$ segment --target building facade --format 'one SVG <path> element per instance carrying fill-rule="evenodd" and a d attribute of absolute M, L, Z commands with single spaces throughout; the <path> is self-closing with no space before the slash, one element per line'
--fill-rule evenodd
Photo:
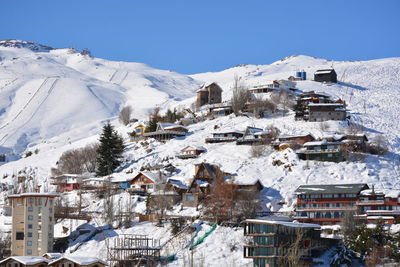
<path fill-rule="evenodd" d="M 338 142 L 316 141 L 311 141 L 313 142 L 308 142 L 304 144 L 302 149 L 301 149 L 296 152 L 301 160 L 307 160 L 326 161 L 335 162 L 341 162 L 345 160 L 344 154 L 342 150 L 342 142 Z"/>
<path fill-rule="evenodd" d="M 320 70 L 317 70 L 314 74 L 314 80 L 318 82 L 325 82 L 336 83 L 337 81 L 337 75 L 334 69 L 324 69 Z"/>
<path fill-rule="evenodd" d="M 196 93 L 197 94 L 197 98 L 196 103 L 198 107 L 200 107 L 207 104 L 212 104 L 221 103 L 222 101 L 222 90 L 220 86 L 216 83 L 212 83 L 207 85 L 203 85 Z"/>
<path fill-rule="evenodd" d="M 313 251 L 324 248 L 323 240 L 320 237 L 320 225 L 303 223 L 280 221 L 272 221 L 257 219 L 248 219 L 244 221 L 244 235 L 248 237 L 247 242 L 244 247 L 244 258 L 252 258 L 254 266 L 261 267 L 267 266 L 271 267 L 286 266 L 289 264 L 285 261 L 287 254 L 290 253 L 290 248 L 297 238 L 301 239 L 299 243 L 300 256 L 299 260 L 305 261 L 311 256 Z"/>
<path fill-rule="evenodd" d="M 54 199 L 59 195 L 54 193 L 23 193 L 8 196 L 8 198 L 11 202 L 12 210 L 12 227 L 11 250 L 11 254 L 14 256 L 20 256 L 41 255 L 48 252 L 52 252 L 53 247 L 54 229 Z"/>
<path fill-rule="evenodd" d="M 308 121 L 313 122 L 319 122 L 331 120 L 337 120 L 341 121 L 346 119 L 347 114 L 343 104 L 333 103 L 310 103 L 308 106 L 309 115 L 308 116 Z"/>
<path fill-rule="evenodd" d="M 296 218 L 299 222 L 314 223 L 325 225 L 335 224 L 339 223 L 344 216 L 346 212 L 357 213 L 357 202 L 361 191 L 369 188 L 367 184 L 333 184 L 327 185 L 300 185 L 295 191 L 297 199 L 296 210 Z"/>

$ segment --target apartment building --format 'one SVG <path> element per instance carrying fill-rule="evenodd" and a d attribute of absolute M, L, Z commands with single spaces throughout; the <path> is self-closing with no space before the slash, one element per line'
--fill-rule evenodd
<path fill-rule="evenodd" d="M 11 251 L 11 256 L 20 256 L 41 255 L 48 252 L 52 252 L 54 232 L 54 199 L 59 195 L 55 193 L 24 193 L 20 194 L 9 195 L 8 198 L 11 203 L 12 211 L 12 228 Z"/>

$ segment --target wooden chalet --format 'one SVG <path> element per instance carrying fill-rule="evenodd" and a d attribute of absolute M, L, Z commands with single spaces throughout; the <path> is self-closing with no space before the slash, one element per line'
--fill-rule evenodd
<path fill-rule="evenodd" d="M 46 267 L 49 262 L 51 261 L 47 259 L 47 258 L 35 256 L 13 256 L 0 261 L 0 267 Z"/>
<path fill-rule="evenodd" d="M 181 195 L 184 193 L 188 190 L 188 186 L 185 184 L 180 180 L 175 179 L 171 178 L 169 178 L 166 183 L 165 186 L 165 190 L 170 191 L 174 191 Z"/>
<path fill-rule="evenodd" d="M 322 70 L 317 70 L 314 74 L 314 81 L 321 82 L 337 83 L 337 75 L 334 69 L 320 69 Z"/>
<path fill-rule="evenodd" d="M 248 126 L 245 131 L 243 135 L 243 137 L 241 137 L 236 140 L 236 144 L 239 145 L 248 145 L 261 144 L 266 141 L 265 140 L 269 138 L 270 132 L 264 130 L 260 128 L 252 127 Z"/>
<path fill-rule="evenodd" d="M 234 130 L 228 131 L 230 130 L 226 131 L 222 131 L 216 132 L 213 133 L 211 138 L 206 138 L 205 141 L 207 143 L 214 143 L 231 142 L 235 142 L 238 138 L 243 137 L 244 133 L 243 131 Z"/>
<path fill-rule="evenodd" d="M 182 202 L 184 207 L 197 207 L 199 201 L 203 199 L 205 195 L 209 193 L 210 186 L 214 181 L 218 175 L 222 175 L 227 178 L 231 175 L 228 173 L 222 172 L 218 166 L 207 163 L 199 163 L 195 165 L 195 173 L 193 178 L 189 185 L 186 193 L 184 193 Z"/>
<path fill-rule="evenodd" d="M 183 159 L 196 158 L 201 154 L 206 152 L 206 150 L 204 147 L 198 146 L 188 146 L 181 150 L 181 153 L 176 156 L 178 158 Z"/>
<path fill-rule="evenodd" d="M 309 112 L 308 117 L 304 117 L 309 120 L 307 121 L 314 122 L 319 122 L 331 120 L 337 120 L 341 121 L 345 120 L 347 116 L 346 109 L 343 104 L 337 103 L 311 103 L 308 106 L 308 110 Z"/>
<path fill-rule="evenodd" d="M 338 134 L 327 136 L 322 137 L 322 139 L 327 141 L 330 142 L 343 142 L 342 146 L 351 148 L 354 151 L 362 151 L 365 147 L 367 145 L 368 139 L 366 135 L 362 133 L 358 134 Z"/>
<path fill-rule="evenodd" d="M 272 145 L 276 150 L 283 150 L 289 147 L 293 148 L 297 146 L 301 146 L 308 142 L 314 141 L 315 139 L 314 135 L 308 134 L 304 134 L 302 135 L 282 135 L 278 137 L 278 140 L 273 142 Z"/>
<path fill-rule="evenodd" d="M 142 136 L 146 138 L 152 138 L 156 139 L 160 141 L 164 141 L 169 140 L 176 137 L 181 137 L 185 136 L 188 131 L 188 129 L 182 125 L 169 123 L 163 123 L 159 122 L 157 125 L 157 128 L 155 132 L 151 132 L 145 133 Z"/>
<path fill-rule="evenodd" d="M 229 115 L 233 113 L 233 109 L 231 105 L 227 105 L 229 106 L 219 107 L 214 107 L 210 108 L 210 114 L 214 117 L 228 116 Z"/>
<path fill-rule="evenodd" d="M 323 140 L 321 141 L 316 141 L 308 142 L 304 144 L 302 149 L 301 149 L 296 152 L 301 160 L 306 160 L 327 161 L 336 162 L 340 162 L 345 161 L 344 154 L 342 148 L 343 142 L 330 142 Z"/>
<path fill-rule="evenodd" d="M 128 191 L 134 194 L 136 193 L 139 194 L 147 194 L 156 191 L 156 186 L 162 183 L 163 183 L 164 177 L 162 173 L 160 172 L 148 172 L 142 171 L 144 172 L 140 172 L 128 183 L 130 184 L 130 188 L 128 188 Z"/>
<path fill-rule="evenodd" d="M 300 185 L 295 191 L 297 198 L 296 211 L 296 215 L 295 219 L 301 222 L 317 223 L 322 225 L 326 225 L 339 223 L 344 216 L 346 212 L 357 212 L 357 203 L 360 193 L 364 190 L 369 188 L 367 184 L 332 184 L 310 185 Z"/>
<path fill-rule="evenodd" d="M 92 257 L 88 257 L 68 256 L 64 256 L 60 258 L 53 261 L 48 264 L 49 267 L 100 267 L 104 267 L 109 265 L 104 261 L 98 258 Z"/>

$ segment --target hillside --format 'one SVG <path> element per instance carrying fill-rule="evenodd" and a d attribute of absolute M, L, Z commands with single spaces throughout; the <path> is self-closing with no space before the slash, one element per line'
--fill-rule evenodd
<path fill-rule="evenodd" d="M 172 176 L 187 184 L 193 175 L 193 163 L 204 161 L 219 165 L 224 171 L 236 174 L 237 183 L 246 183 L 259 180 L 265 185 L 263 206 L 265 210 L 289 210 L 293 202 L 293 192 L 299 184 L 324 183 L 349 183 L 360 182 L 372 184 L 381 189 L 400 188 L 400 150 L 399 125 L 396 120 L 400 115 L 398 104 L 400 100 L 400 58 L 392 58 L 353 62 L 345 61 L 331 61 L 305 56 L 291 56 L 268 65 L 241 65 L 219 72 L 184 75 L 164 70 L 158 70 L 140 63 L 115 62 L 83 55 L 73 49 L 56 49 L 20 41 L 0 42 L 0 153 L 5 152 L 10 161 L 0 166 L 0 183 L 11 183 L 11 176 L 22 170 L 44 184 L 49 183 L 50 171 L 64 151 L 97 141 L 103 123 L 109 120 L 126 139 L 127 148 L 124 165 L 112 176 L 119 177 L 128 177 L 146 165 L 171 163 L 178 169 Z M 147 120 L 149 112 L 157 105 L 160 109 L 189 107 L 195 101 L 195 91 L 203 83 L 216 82 L 223 88 L 223 100 L 229 100 L 234 76 L 238 75 L 247 86 L 260 85 L 273 79 L 286 79 L 298 70 L 306 70 L 309 80 L 297 82 L 297 87 L 304 91 L 322 91 L 343 99 L 347 102 L 352 121 L 365 125 L 365 133 L 370 139 L 383 134 L 388 141 L 390 152 L 383 156 L 365 155 L 364 159 L 338 163 L 301 161 L 293 151 L 276 152 L 268 148 L 260 158 L 251 158 L 249 146 L 237 146 L 233 143 L 215 144 L 205 144 L 204 140 L 217 128 L 244 130 L 248 125 L 264 128 L 272 125 L 280 129 L 282 134 L 293 134 L 310 133 L 317 137 L 345 131 L 348 122 L 330 121 L 324 130 L 318 122 L 294 121 L 294 113 L 260 119 L 230 116 L 209 120 L 188 126 L 189 132 L 186 137 L 174 139 L 165 143 L 150 141 L 145 145 L 127 140 L 127 134 L 136 124 L 126 127 L 120 124 L 116 117 L 123 106 L 132 105 L 134 117 L 142 121 Z M 330 85 L 312 81 L 314 71 L 333 66 L 338 74 L 339 83 Z M 208 150 L 197 159 L 183 160 L 173 157 L 187 145 L 203 146 Z M 231 233 L 238 239 L 242 238 L 237 230 L 220 228 L 215 234 L 218 242 L 223 243 L 224 238 Z M 101 212 L 103 201 L 95 199 L 86 199 L 90 205 L 86 210 Z M 226 254 L 229 244 L 223 244 L 222 253 L 213 257 L 214 262 L 228 263 Z M 94 240 L 75 253 L 82 254 L 86 251 L 95 251 L 99 241 Z M 199 253 L 214 249 L 210 241 L 200 246 Z M 135 202 L 132 207 L 137 211 L 144 210 L 144 202 Z M 197 212 L 193 209 L 184 209 L 175 213 L 191 215 Z M 26 158 L 22 157 L 24 153 L 37 149 L 38 153 Z M 104 243 L 96 256 L 103 257 Z M 240 251 L 235 251 L 235 257 L 242 262 Z M 0 192 L 0 204 L 6 195 Z M 145 227 L 140 224 L 149 233 L 153 226 Z M 277 204 L 283 200 L 287 203 L 283 206 Z M 136 232 L 134 226 L 126 232 Z M 127 196 L 121 195 L 119 199 L 126 200 Z M 101 226 L 101 220 L 93 222 Z M 156 236 L 161 238 L 162 233 L 157 232 Z M 274 164 L 278 159 L 282 164 Z M 181 254 L 188 251 L 182 248 Z"/>

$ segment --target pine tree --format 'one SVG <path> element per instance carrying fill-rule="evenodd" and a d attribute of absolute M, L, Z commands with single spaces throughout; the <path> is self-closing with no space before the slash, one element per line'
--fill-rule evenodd
<path fill-rule="evenodd" d="M 124 149 L 123 139 L 118 134 L 114 129 L 112 125 L 108 122 L 103 128 L 103 131 L 101 135 L 99 140 L 100 144 L 98 151 L 99 155 L 97 159 L 97 165 L 96 176 L 103 176 L 111 174 L 121 163 L 122 154 Z"/>

